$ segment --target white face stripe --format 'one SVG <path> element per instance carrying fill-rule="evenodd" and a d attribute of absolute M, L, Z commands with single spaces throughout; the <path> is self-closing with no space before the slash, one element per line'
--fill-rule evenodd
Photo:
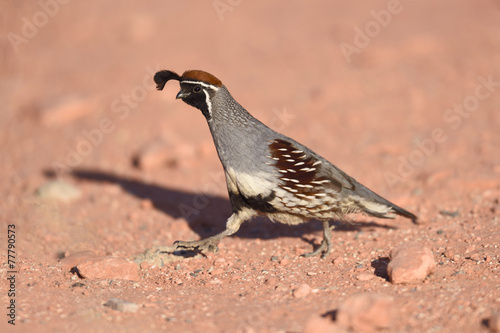
<path fill-rule="evenodd" d="M 211 89 L 215 91 L 219 90 L 219 87 L 202 82 L 198 81 L 193 81 L 183 80 L 179 82 L 182 83 L 193 84 L 197 84 L 207 88 Z"/>
<path fill-rule="evenodd" d="M 206 102 L 208 110 L 210 117 L 209 122 L 212 118 L 212 105 L 210 99 L 209 93 L 205 90 L 203 90 L 204 93 L 206 98 Z"/>

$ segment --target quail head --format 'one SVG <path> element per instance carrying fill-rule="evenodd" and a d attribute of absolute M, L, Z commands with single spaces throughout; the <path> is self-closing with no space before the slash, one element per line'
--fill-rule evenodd
<path fill-rule="evenodd" d="M 217 235 L 198 241 L 176 241 L 177 249 L 205 251 L 217 251 L 217 244 L 224 237 L 236 233 L 243 222 L 257 215 L 267 216 L 270 220 L 292 225 L 300 224 L 312 219 L 322 220 L 324 238 L 320 246 L 314 251 L 304 255 L 309 256 L 320 254 L 327 256 L 331 248 L 331 230 L 329 221 L 333 219 L 343 219 L 347 214 L 360 213 L 380 218 L 393 218 L 398 214 L 415 221 L 415 215 L 383 198 L 361 184 L 315 152 L 294 140 L 271 129 L 255 118 L 235 100 L 219 79 L 209 73 L 199 70 L 187 70 L 180 76 L 172 71 L 164 70 L 156 73 L 154 79 L 158 90 L 162 90 L 169 80 L 176 80 L 180 82 L 180 90 L 176 98 L 200 110 L 206 119 L 219 157 L 224 169 L 229 196 L 233 212 L 227 221 L 225 230 Z"/>

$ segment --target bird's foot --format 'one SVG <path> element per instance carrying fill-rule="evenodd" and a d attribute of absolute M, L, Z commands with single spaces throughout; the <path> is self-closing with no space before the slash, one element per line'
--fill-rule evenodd
<path fill-rule="evenodd" d="M 175 247 L 171 246 L 154 246 L 146 251 L 145 254 L 145 255 L 149 256 L 153 256 L 160 255 L 167 253 L 173 253 L 171 252 L 175 251 Z"/>
<path fill-rule="evenodd" d="M 321 254 L 321 258 L 324 259 L 329 255 L 332 246 L 331 237 L 331 231 L 334 227 L 335 226 L 330 226 L 328 221 L 323 221 L 323 236 L 324 236 L 320 246 L 314 251 L 310 253 L 303 254 L 302 256 L 305 257 L 310 257 L 315 256 L 319 254 Z"/>
<path fill-rule="evenodd" d="M 199 251 L 203 253 L 210 252 L 217 252 L 218 250 L 217 241 L 210 238 L 197 241 L 178 241 L 174 242 L 174 246 L 176 251 Z"/>
<path fill-rule="evenodd" d="M 329 232 L 327 232 L 320 245 L 317 249 L 312 252 L 304 254 L 302 256 L 307 258 L 308 257 L 312 257 L 321 254 L 321 259 L 325 259 L 329 255 L 331 248 L 331 236 Z M 330 228 L 328 228 L 328 231 L 330 231 Z"/>
<path fill-rule="evenodd" d="M 310 257 L 316 256 L 321 254 L 321 258 L 323 259 L 327 257 L 328 256 L 330 251 L 330 247 L 324 239 L 321 244 L 317 249 L 312 252 L 303 254 L 302 256 L 307 258 Z"/>

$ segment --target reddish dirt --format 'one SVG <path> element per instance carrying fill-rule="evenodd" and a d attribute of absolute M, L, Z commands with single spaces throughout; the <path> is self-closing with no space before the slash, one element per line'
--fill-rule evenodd
<path fill-rule="evenodd" d="M 384 332 L 487 332 L 488 318 L 500 311 L 499 247 L 500 153 L 500 6 L 493 1 L 423 1 L 316 2 L 314 6 L 302 2 L 224 1 L 189 3 L 158 1 L 146 4 L 134 1 L 36 2 L 1 1 L 0 113 L 1 237 L 1 331 L 59 332 L 301 332 L 320 315 L 331 325 L 337 309 L 352 295 L 371 291 L 392 297 L 396 314 Z M 319 221 L 296 227 L 278 225 L 261 218 L 245 224 L 236 235 L 223 240 L 218 253 L 197 257 L 166 256 L 162 267 L 157 258 L 140 264 L 138 281 L 121 280 L 117 270 L 114 278 L 82 278 L 69 270 L 73 264 L 59 260 L 80 251 L 92 251 L 97 258 L 108 256 L 141 261 L 147 249 L 181 240 L 198 239 L 221 231 L 230 212 L 222 171 L 205 121 L 200 112 L 175 99 L 178 85 L 170 82 L 162 93 L 154 90 L 152 75 L 158 68 L 181 71 L 194 68 L 209 71 L 221 79 L 236 99 L 261 121 L 307 145 L 381 195 L 419 215 L 421 223 L 415 226 L 405 219 L 383 220 L 360 216 L 351 224 L 338 224 L 329 259 L 299 257 L 321 242 Z M 411 241 L 430 247 L 436 262 L 436 271 L 422 282 L 409 285 L 390 284 L 385 270 L 392 248 Z M 15 225 L 16 303 L 16 327 L 7 323 L 8 290 L 7 241 L 8 225 Z M 82 191 L 78 199 L 67 202 L 45 199 L 35 194 L 38 188 L 56 177 Z M 122 312 L 103 305 L 114 297 L 138 304 L 137 312 Z M 312 289 L 299 297 L 294 296 L 294 290 L 305 283 Z M 356 37 L 356 27 L 369 29 L 370 37 Z M 347 59 L 340 47 L 360 47 Z M 182 215 L 180 207 L 192 209 Z"/>

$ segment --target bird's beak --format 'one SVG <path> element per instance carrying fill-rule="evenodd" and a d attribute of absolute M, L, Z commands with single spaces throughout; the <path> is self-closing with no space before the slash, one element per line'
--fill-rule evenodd
<path fill-rule="evenodd" d="M 181 90 L 176 96 L 176 99 L 182 99 L 188 96 L 190 94 L 188 93 L 187 93 Z"/>

